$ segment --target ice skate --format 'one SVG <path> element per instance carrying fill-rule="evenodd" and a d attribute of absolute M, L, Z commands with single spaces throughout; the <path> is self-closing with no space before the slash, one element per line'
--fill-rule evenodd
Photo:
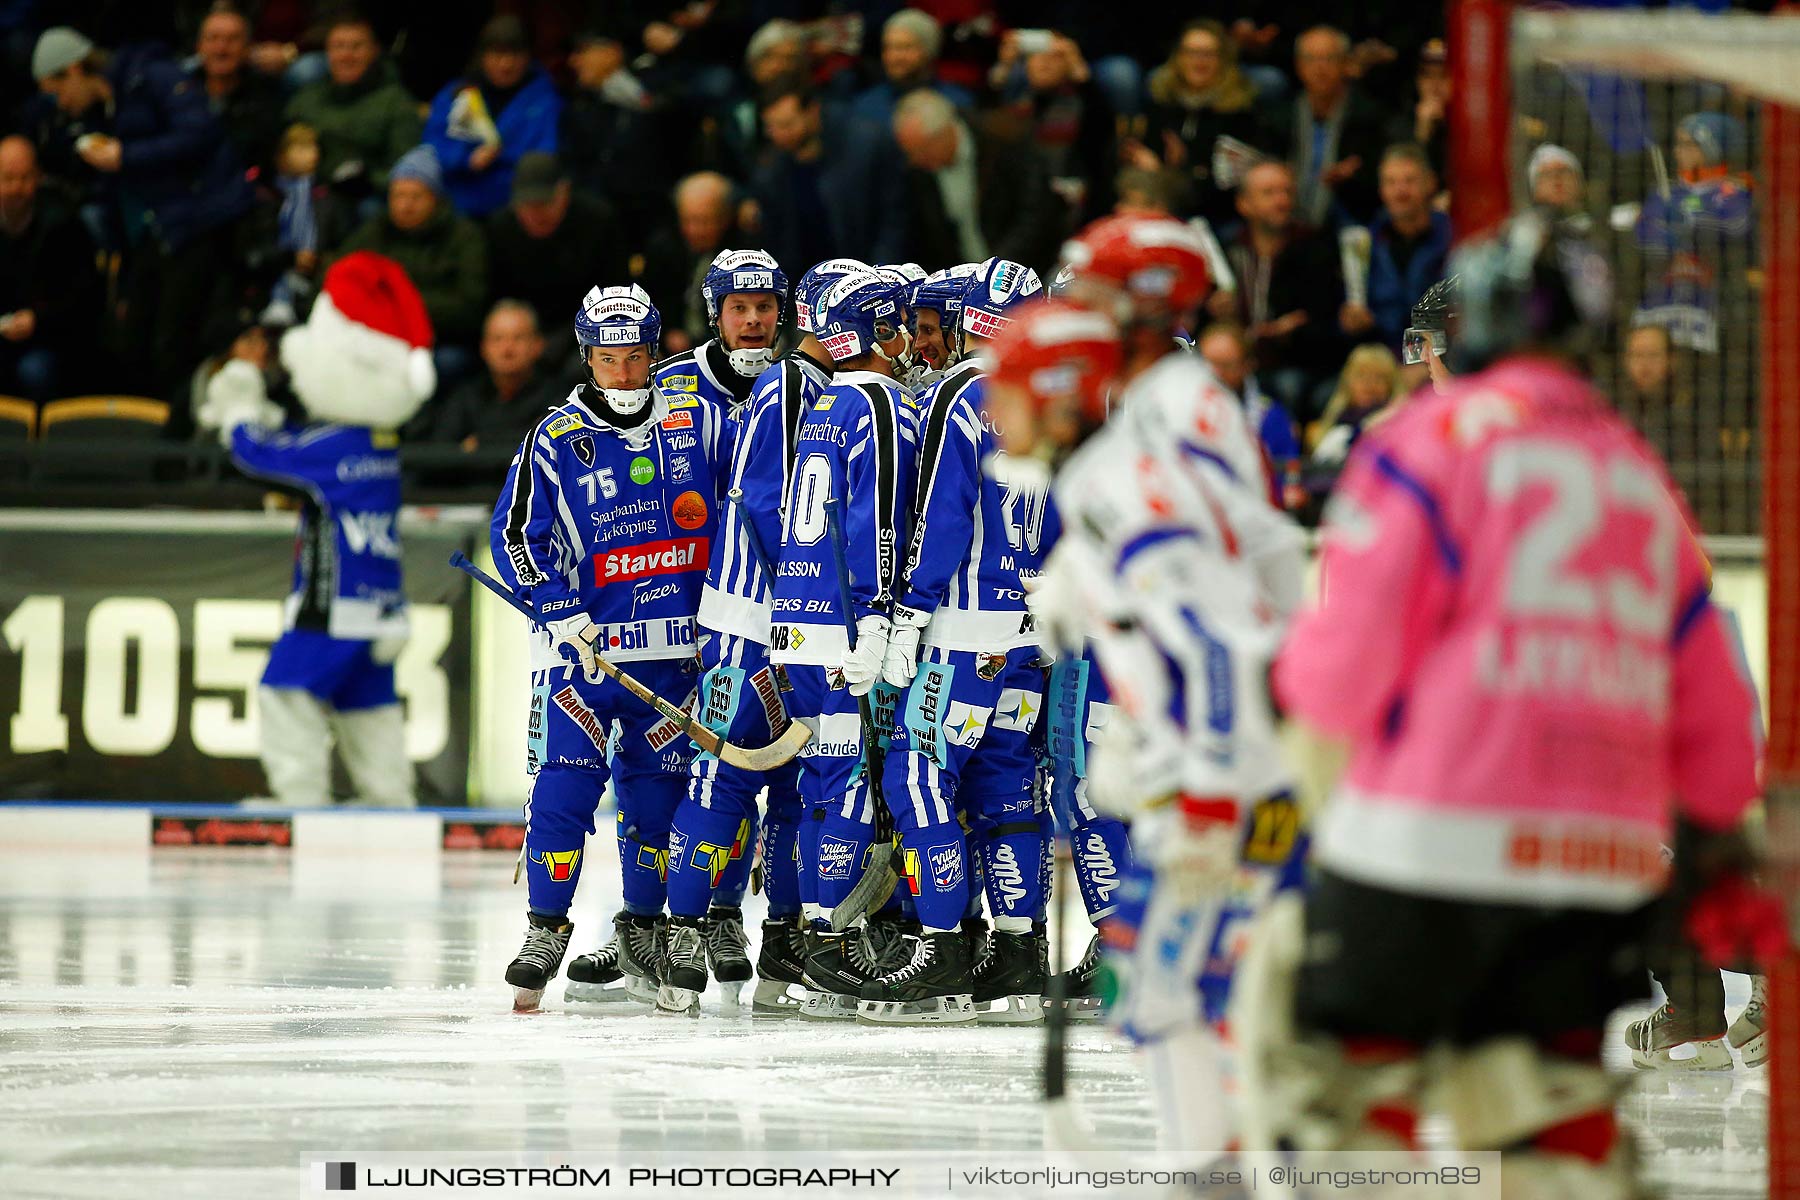
<path fill-rule="evenodd" d="M 986 917 L 964 917 L 960 927 L 968 941 L 971 963 L 979 964 L 989 955 L 992 941 L 990 923 Z"/>
<path fill-rule="evenodd" d="M 1063 1002 L 1070 1020 L 1087 1021 L 1100 1020 L 1103 1015 L 1103 1003 L 1099 993 L 1100 952 L 1099 936 L 1096 931 L 1079 963 L 1061 973 Z M 1051 1003 L 1047 997 L 1044 1004 Z"/>
<path fill-rule="evenodd" d="M 708 931 L 705 920 L 676 917 L 668 921 L 665 965 L 656 1000 L 656 1014 L 698 1016 L 700 995 L 707 986 Z"/>
<path fill-rule="evenodd" d="M 857 1014 L 859 1021 L 870 1024 L 929 1024 L 974 1022 L 977 1018 L 972 993 L 972 977 L 968 938 L 957 930 L 923 933 L 917 942 L 911 962 L 864 985 Z"/>
<path fill-rule="evenodd" d="M 862 989 L 874 978 L 874 961 L 859 928 L 841 933 L 807 931 L 804 980 L 808 991 L 799 1013 L 803 1018 L 824 1020 L 847 1020 L 856 1018 Z"/>
<path fill-rule="evenodd" d="M 757 980 L 752 997 L 752 1012 L 763 1015 L 788 1016 L 795 1014 L 803 1004 L 803 995 L 795 995 L 795 988 L 804 988 L 804 950 L 801 933 L 791 920 L 765 920 L 761 928 L 761 944 L 755 968 Z"/>
<path fill-rule="evenodd" d="M 974 970 L 973 997 L 979 1020 L 984 1023 L 1011 1024 L 1041 1023 L 1044 1019 L 1044 990 L 1048 976 L 1047 960 L 1048 948 L 1045 930 L 1041 926 L 1026 932 L 995 931 L 987 956 L 978 962 Z"/>
<path fill-rule="evenodd" d="M 868 918 L 862 934 L 872 960 L 872 970 L 875 975 L 883 975 L 904 965 L 911 960 L 915 944 L 920 932 L 918 920 L 909 920 L 899 916 L 875 914 Z"/>
<path fill-rule="evenodd" d="M 1767 980 L 1764 975 L 1752 976 L 1752 992 L 1745 1009 L 1732 1023 L 1727 1033 L 1727 1042 L 1738 1051 L 1746 1067 L 1758 1066 L 1765 1062 L 1769 1054 L 1767 1011 Z"/>
<path fill-rule="evenodd" d="M 658 918 L 636 918 L 623 910 L 614 917 L 614 936 L 598 950 L 571 960 L 566 973 L 569 981 L 565 988 L 565 1000 L 587 1003 L 621 1003 L 629 1001 L 655 1004 L 660 976 L 653 973 L 658 951 Z M 647 931 L 638 921 L 649 922 Z"/>
<path fill-rule="evenodd" d="M 515 988 L 514 1012 L 537 1012 L 542 997 L 550 981 L 556 977 L 567 949 L 573 926 L 565 917 L 549 917 L 529 912 L 529 924 L 525 942 L 518 955 L 506 969 L 505 980 Z"/>
<path fill-rule="evenodd" d="M 734 907 L 714 906 L 709 911 L 706 925 L 705 952 L 706 966 L 712 977 L 719 982 L 723 1000 L 730 1007 L 736 1008 L 740 1003 L 743 984 L 752 978 L 752 966 L 748 956 L 748 942 L 744 931 L 741 909 Z"/>
<path fill-rule="evenodd" d="M 1625 1042 L 1631 1049 L 1634 1066 L 1643 1069 L 1710 1071 L 1733 1069 L 1733 1061 L 1723 1032 L 1707 1036 L 1697 1029 L 1693 1021 L 1676 1013 L 1672 1005 L 1666 1004 L 1648 1017 L 1631 1023 L 1625 1031 Z M 1677 1057 L 1676 1052 L 1684 1047 L 1692 1047 L 1692 1053 Z"/>

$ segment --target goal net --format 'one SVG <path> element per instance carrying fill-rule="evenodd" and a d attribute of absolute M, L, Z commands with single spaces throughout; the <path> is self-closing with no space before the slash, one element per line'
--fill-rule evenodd
<path fill-rule="evenodd" d="M 1698 518 L 1717 567 L 1715 597 L 1738 617 L 1763 694 L 1768 734 L 1764 822 L 1771 852 L 1771 877 L 1800 925 L 1800 542 L 1800 16 L 1629 9 L 1517 10 L 1503 0 L 1452 0 L 1449 11 L 1456 99 L 1451 132 L 1454 209 L 1459 235 L 1475 232 L 1532 203 L 1553 205 L 1592 244 L 1613 275 L 1614 319 L 1594 363 L 1597 378 L 1665 459 Z M 1791 958 L 1771 972 L 1770 1196 L 1800 1198 L 1800 974 Z"/>

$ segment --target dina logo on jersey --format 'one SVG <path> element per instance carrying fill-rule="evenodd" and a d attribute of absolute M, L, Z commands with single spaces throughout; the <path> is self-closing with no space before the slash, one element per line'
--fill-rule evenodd
<path fill-rule="evenodd" d="M 649 458 L 640 456 L 632 460 L 629 470 L 629 476 L 633 483 L 639 485 L 647 485 L 655 479 L 655 467 Z"/>
<path fill-rule="evenodd" d="M 583 434 L 573 439 L 570 444 L 572 450 L 583 465 L 590 468 L 595 464 L 595 447 L 591 436 Z"/>

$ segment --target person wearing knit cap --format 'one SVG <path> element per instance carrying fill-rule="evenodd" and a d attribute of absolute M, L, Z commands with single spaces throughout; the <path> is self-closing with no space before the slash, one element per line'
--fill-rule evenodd
<path fill-rule="evenodd" d="M 307 418 L 303 425 L 284 427 L 282 409 L 269 400 L 261 371 L 251 362 L 233 359 L 211 379 L 199 417 L 203 427 L 216 430 L 241 471 L 302 496 L 293 590 L 285 606 L 284 632 L 272 648 L 259 691 L 261 756 L 271 794 L 283 808 L 318 808 L 331 804 L 331 747 L 335 743 L 361 804 L 411 808 L 415 802 L 393 664 L 409 632 L 398 523 L 401 483 L 396 432 L 434 390 L 433 329 L 422 298 L 400 264 L 376 254 L 357 251 L 329 268 L 307 322 L 284 335 L 278 352 Z"/>
<path fill-rule="evenodd" d="M 377 213 L 350 235 L 341 248 L 344 253 L 367 249 L 397 261 L 418 289 L 438 335 L 437 368 L 447 390 L 475 368 L 473 348 L 487 307 L 488 259 L 481 229 L 454 209 L 444 196 L 444 176 L 433 148 L 421 144 L 400 156 L 390 171 L 385 211 Z"/>
<path fill-rule="evenodd" d="M 462 213 L 479 220 L 506 206 L 510 198 L 513 175 L 522 156 L 533 151 L 555 152 L 563 103 L 547 73 L 533 62 L 525 29 L 517 17 L 502 14 L 491 19 L 481 31 L 468 73 L 444 86 L 433 101 L 423 139 L 434 148 L 443 167 L 447 194 Z"/>
<path fill-rule="evenodd" d="M 1545 143 L 1538 146 L 1529 157 L 1527 170 L 1529 189 L 1534 203 L 1546 205 L 1562 216 L 1580 211 L 1584 197 L 1584 176 L 1581 162 L 1572 152 L 1559 145 Z"/>
<path fill-rule="evenodd" d="M 1637 240 L 1652 271 L 1633 325 L 1654 324 L 1667 328 L 1676 347 L 1710 354 L 1718 351 L 1723 314 L 1730 309 L 1732 325 L 1750 320 L 1755 306 L 1748 289 L 1748 269 L 1754 266 L 1755 199 L 1750 178 L 1731 168 L 1745 151 L 1743 124 L 1721 113 L 1695 112 L 1678 121 L 1674 149 L 1675 178 L 1646 197 L 1636 225 Z"/>
<path fill-rule="evenodd" d="M 222 298 L 236 289 L 235 227 L 254 201 L 241 161 L 210 110 L 206 94 L 162 47 L 144 42 L 105 49 L 69 26 L 56 26 L 41 33 L 32 53 L 32 75 L 56 112 L 46 129 L 46 159 L 57 172 L 70 165 L 102 184 L 93 195 L 129 233 L 132 250 L 126 286 L 127 334 L 148 361 L 153 390 L 169 392 L 181 385 L 202 355 L 197 339 Z"/>

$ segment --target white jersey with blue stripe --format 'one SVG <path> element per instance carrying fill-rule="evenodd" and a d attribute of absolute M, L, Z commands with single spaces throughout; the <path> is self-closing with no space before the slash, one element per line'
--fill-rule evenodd
<path fill-rule="evenodd" d="M 829 526 L 825 501 L 838 499 L 852 605 L 849 624 L 869 615 L 889 615 L 898 573 L 899 547 L 905 532 L 915 447 L 910 395 L 897 381 L 872 371 L 839 372 L 803 418 L 795 445 L 796 459 L 788 486 L 774 596 L 771 661 L 835 667 L 849 644 Z"/>
<path fill-rule="evenodd" d="M 954 366 L 921 397 L 915 516 L 899 603 L 931 618 L 921 638 L 923 644 L 950 650 L 998 653 L 1038 642 L 1025 603 L 1022 580 L 1036 576 L 1043 562 L 1047 478 L 1013 461 L 999 449 L 999 438 L 982 406 L 984 372 L 979 359 L 968 359 Z"/>
<path fill-rule="evenodd" d="M 795 350 L 759 375 L 749 400 L 731 411 L 727 420 L 727 440 L 731 446 L 727 497 L 697 619 L 704 629 L 768 644 L 772 622 L 770 576 L 781 548 L 783 510 L 802 420 L 831 383 L 831 373 L 802 352 Z"/>

